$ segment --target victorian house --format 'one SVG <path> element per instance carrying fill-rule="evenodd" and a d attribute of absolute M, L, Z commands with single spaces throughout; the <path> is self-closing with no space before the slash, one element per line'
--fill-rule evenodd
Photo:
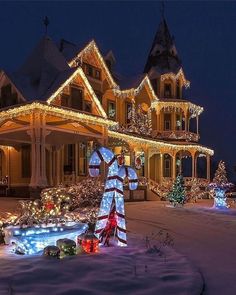
<path fill-rule="evenodd" d="M 123 82 L 118 79 L 114 72 L 115 57 L 111 51 L 104 56 L 99 50 L 94 40 L 90 42 L 83 48 L 62 39 L 58 46 L 47 36 L 43 37 L 20 68 L 12 74 L 2 70 L 0 76 L 0 188 L 8 188 L 4 191 L 9 195 L 21 196 L 32 195 L 44 187 L 62 184 L 68 185 L 79 181 L 88 175 L 88 159 L 94 148 L 99 145 L 107 146 L 114 150 L 120 164 L 124 163 L 137 169 L 140 180 L 140 187 L 145 187 L 147 198 L 155 198 L 155 194 L 151 191 L 153 183 L 161 184 L 164 179 L 174 179 L 179 172 L 184 174 L 186 183 L 193 178 L 201 178 L 203 184 L 210 180 L 210 158 L 213 154 L 212 150 L 199 144 L 199 116 L 203 112 L 203 108 L 189 101 L 184 94 L 190 83 L 186 77 L 172 37 L 164 18 L 160 24 L 149 53 L 143 73 L 135 83 L 124 89 Z M 200 160 L 204 165 L 199 172 L 198 165 Z M 142 193 L 136 198 L 143 198 Z"/>

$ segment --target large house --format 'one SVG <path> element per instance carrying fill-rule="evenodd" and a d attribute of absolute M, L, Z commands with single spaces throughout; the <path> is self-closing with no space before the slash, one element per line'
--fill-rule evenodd
<path fill-rule="evenodd" d="M 140 180 L 147 181 L 147 198 L 152 197 L 150 184 L 161 183 L 165 179 L 174 179 L 179 172 L 183 173 L 187 183 L 190 178 L 201 177 L 206 184 L 210 179 L 210 158 L 213 154 L 212 150 L 199 144 L 199 135 L 198 124 L 203 108 L 185 99 L 184 91 L 190 84 L 186 77 L 172 37 L 164 18 L 155 36 L 143 73 L 134 83 L 125 89 L 121 86 L 128 82 L 121 81 L 114 72 L 115 57 L 111 51 L 104 55 L 99 51 L 94 39 L 83 48 L 79 48 L 74 44 L 62 39 L 58 47 L 47 35 L 43 37 L 22 66 L 12 74 L 2 70 L 0 75 L 0 189 L 6 187 L 9 195 L 24 196 L 36 193 L 43 187 L 74 183 L 79 181 L 88 175 L 88 159 L 95 146 L 102 145 L 110 147 L 116 154 L 119 162 L 134 166 L 137 170 Z M 199 175 L 198 163 L 203 158 L 205 162 Z M 185 167 L 184 162 L 190 164 Z"/>

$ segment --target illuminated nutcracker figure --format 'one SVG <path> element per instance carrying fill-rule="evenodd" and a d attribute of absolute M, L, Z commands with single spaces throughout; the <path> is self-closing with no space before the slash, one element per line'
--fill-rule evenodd
<path fill-rule="evenodd" d="M 95 229 L 95 235 L 100 238 L 101 234 L 106 227 L 110 213 L 111 213 L 113 199 L 115 202 L 115 207 L 117 219 L 117 230 L 118 246 L 127 246 L 126 235 L 126 229 L 125 220 L 124 205 L 123 182 L 127 176 L 129 180 L 129 189 L 136 189 L 138 184 L 137 180 L 137 176 L 135 172 L 131 167 L 125 166 L 118 167 L 118 164 L 115 156 L 112 151 L 104 147 L 100 147 L 92 153 L 89 164 L 89 172 L 92 177 L 98 176 L 100 171 L 100 166 L 102 161 L 106 162 L 108 166 L 108 172 L 106 180 L 105 185 L 103 196 L 101 203 L 97 221 Z"/>

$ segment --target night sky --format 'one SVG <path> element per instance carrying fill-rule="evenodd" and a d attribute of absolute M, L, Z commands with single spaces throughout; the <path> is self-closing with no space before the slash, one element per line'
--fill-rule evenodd
<path fill-rule="evenodd" d="M 117 61 L 116 70 L 123 75 L 134 76 L 142 73 L 148 53 L 161 18 L 160 12 L 161 2 L 129 2 L 125 1 L 119 2 L 45 2 L 41 2 L 0 2 L 1 15 L 0 20 L 1 35 L 0 56 L 0 68 L 12 71 L 18 68 L 35 45 L 44 34 L 42 20 L 46 14 L 50 19 L 49 36 L 56 42 L 62 38 L 83 45 L 94 38 L 102 52 L 112 49 Z M 175 41 L 178 52 L 182 60 L 186 78 L 191 81 L 191 87 L 186 94 L 186 98 L 204 107 L 204 112 L 200 117 L 200 127 L 201 143 L 215 150 L 214 161 L 225 160 L 232 179 L 236 180 L 236 174 L 233 170 L 236 160 L 235 148 L 236 144 L 236 49 L 236 2 L 181 2 L 165 2 L 165 16 L 171 32 L 175 37 Z"/>

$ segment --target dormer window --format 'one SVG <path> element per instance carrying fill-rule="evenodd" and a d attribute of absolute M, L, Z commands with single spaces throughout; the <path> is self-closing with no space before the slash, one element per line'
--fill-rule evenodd
<path fill-rule="evenodd" d="M 85 72 L 88 76 L 98 80 L 101 80 L 101 70 L 89 64 L 85 63 L 84 62 L 83 67 Z"/>
<path fill-rule="evenodd" d="M 164 86 L 164 97 L 167 98 L 171 98 L 172 94 L 171 84 L 169 83 L 165 83 Z"/>
<path fill-rule="evenodd" d="M 117 119 L 116 118 L 116 105 L 114 101 L 108 101 L 108 117 L 113 120 Z"/>

